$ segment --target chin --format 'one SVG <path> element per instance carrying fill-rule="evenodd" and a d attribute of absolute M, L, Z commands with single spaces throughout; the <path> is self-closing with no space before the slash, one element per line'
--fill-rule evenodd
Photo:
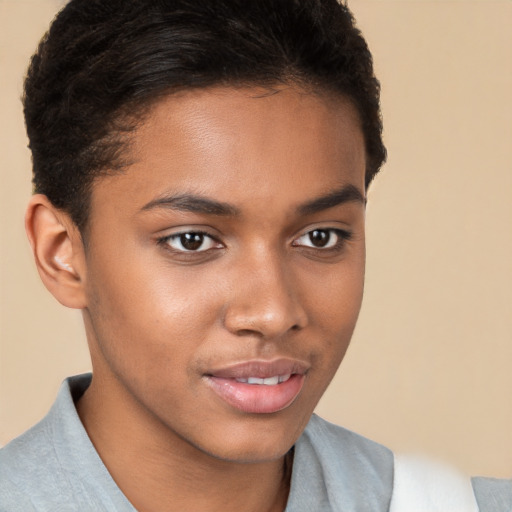
<path fill-rule="evenodd" d="M 232 462 L 245 463 L 262 463 L 274 461 L 283 457 L 293 446 L 302 433 L 310 416 L 298 422 L 299 415 L 295 414 L 285 415 L 289 418 L 284 418 L 279 413 L 269 415 L 261 415 L 226 425 L 221 431 L 213 432 L 209 436 L 207 444 L 196 444 L 196 448 L 218 459 Z"/>

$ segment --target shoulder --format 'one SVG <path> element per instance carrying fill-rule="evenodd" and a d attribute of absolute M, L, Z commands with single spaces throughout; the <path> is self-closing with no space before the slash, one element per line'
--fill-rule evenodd
<path fill-rule="evenodd" d="M 50 423 L 45 419 L 17 438 L 0 450 L 0 511 L 29 511 L 36 510 L 36 504 L 40 497 L 52 489 L 62 488 L 65 482 L 62 477 L 59 460 L 54 449 Z"/>
<path fill-rule="evenodd" d="M 392 483 L 393 465 L 393 452 L 382 445 L 344 428 L 326 421 L 317 416 L 313 415 L 303 435 L 306 441 L 331 464 L 344 464 L 348 460 L 351 466 L 362 470 L 367 473 L 381 476 L 386 475 L 385 479 L 388 483 Z"/>
<path fill-rule="evenodd" d="M 480 512 L 507 512 L 512 511 L 512 480 L 480 477 L 473 477 L 472 482 L 475 494 L 479 507 Z"/>
<path fill-rule="evenodd" d="M 318 502 L 327 504 L 321 510 L 350 510 L 354 507 L 359 511 L 375 512 L 388 510 L 393 488 L 393 453 L 383 446 L 346 429 L 332 424 L 314 415 L 295 447 L 295 457 L 292 476 L 292 491 L 301 497 L 301 502 L 312 501 L 313 495 Z M 320 510 L 316 504 L 311 510 Z"/>
<path fill-rule="evenodd" d="M 70 463 L 73 459 L 72 453 L 81 452 L 79 444 L 74 442 L 81 425 L 74 408 L 71 385 L 78 389 L 88 385 L 91 376 L 82 376 L 66 380 L 61 387 L 57 400 L 48 413 L 40 422 L 1 449 L 0 454 L 0 512 L 46 510 L 51 502 L 52 510 L 73 511 L 78 509 L 65 498 L 73 495 L 75 490 L 70 479 Z"/>
<path fill-rule="evenodd" d="M 485 478 L 471 478 L 453 468 L 426 458 L 393 454 L 389 449 L 346 429 L 332 424 L 314 415 L 296 445 L 296 460 L 293 467 L 292 486 L 295 502 L 307 503 L 312 506 L 311 510 L 344 510 L 353 506 L 359 511 L 373 511 L 410 512 L 410 510 L 432 512 L 438 511 L 463 512 L 512 512 L 512 480 Z M 313 498 L 323 505 L 320 509 L 313 506 Z M 309 510 L 303 507 L 296 510 Z"/>

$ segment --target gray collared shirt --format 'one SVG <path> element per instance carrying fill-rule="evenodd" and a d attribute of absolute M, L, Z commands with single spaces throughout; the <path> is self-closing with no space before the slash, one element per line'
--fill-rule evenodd
<path fill-rule="evenodd" d="M 55 403 L 45 418 L 35 426 L 0 450 L 0 512 L 43 512 L 137 512 L 113 480 L 91 442 L 79 418 L 74 404 L 90 384 L 91 374 L 68 378 L 62 385 Z M 286 512 L 388 512 L 393 488 L 393 454 L 386 448 L 338 426 L 332 425 L 314 414 L 295 447 L 291 486 Z M 510 481 L 487 479 L 474 479 L 473 484 L 481 512 L 512 512 L 512 485 Z"/>

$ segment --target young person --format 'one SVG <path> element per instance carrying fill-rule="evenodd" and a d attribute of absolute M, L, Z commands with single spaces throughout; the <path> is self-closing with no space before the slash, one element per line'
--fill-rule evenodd
<path fill-rule="evenodd" d="M 385 159 L 379 108 L 379 87 L 373 73 L 370 53 L 347 8 L 333 0 L 185 1 L 72 0 L 59 14 L 32 60 L 26 81 L 24 106 L 33 159 L 35 191 L 27 211 L 26 227 L 42 282 L 63 305 L 82 310 L 94 374 L 68 378 L 47 418 L 0 451 L 0 510 L 278 511 L 379 510 L 397 509 L 396 482 L 404 482 L 390 450 L 313 416 L 314 409 L 345 354 L 359 313 L 364 279 L 364 217 L 367 188 Z M 501 510 L 508 493 L 507 482 L 475 480 L 474 486 L 481 510 Z"/>

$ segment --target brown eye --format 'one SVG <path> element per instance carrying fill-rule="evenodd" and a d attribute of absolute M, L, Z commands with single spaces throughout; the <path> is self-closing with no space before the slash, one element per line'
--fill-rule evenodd
<path fill-rule="evenodd" d="M 294 240 L 293 245 L 295 246 L 304 247 L 321 250 L 336 249 L 342 249 L 345 241 L 349 240 L 352 236 L 350 232 L 344 230 L 332 228 L 326 228 L 324 229 L 314 229 L 305 233 L 298 238 Z"/>
<path fill-rule="evenodd" d="M 328 245 L 331 237 L 331 232 L 324 230 L 314 230 L 309 232 L 308 236 L 311 243 L 314 247 L 322 248 Z"/>
<path fill-rule="evenodd" d="M 182 232 L 184 233 L 179 233 L 162 238 L 159 243 L 164 243 L 177 252 L 203 252 L 212 249 L 222 247 L 222 245 L 208 234 L 200 232 Z"/>
<path fill-rule="evenodd" d="M 202 245 L 204 241 L 204 235 L 201 233 L 185 233 L 180 235 L 179 239 L 182 247 L 187 250 L 192 251 L 197 251 Z"/>

